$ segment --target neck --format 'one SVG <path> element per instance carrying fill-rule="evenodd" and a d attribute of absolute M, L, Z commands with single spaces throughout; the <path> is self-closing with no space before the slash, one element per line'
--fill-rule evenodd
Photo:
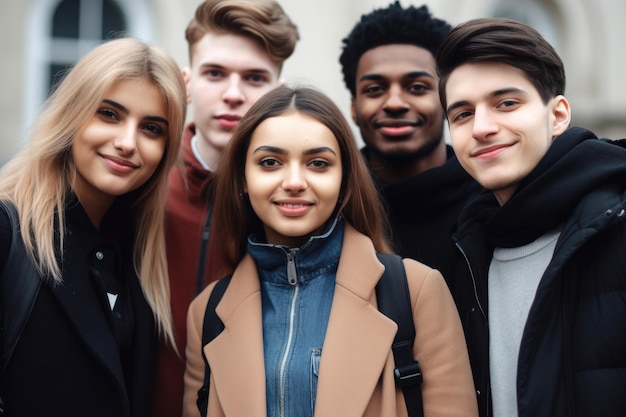
<path fill-rule="evenodd" d="M 79 200 L 88 217 L 97 230 L 100 230 L 101 223 L 104 216 L 112 204 L 113 200 L 107 203 L 100 201 L 90 201 L 79 197 Z"/>
<path fill-rule="evenodd" d="M 389 159 L 375 152 L 370 152 L 370 167 L 375 176 L 380 179 L 387 182 L 395 182 L 407 179 L 433 168 L 443 165 L 447 159 L 446 144 L 444 140 L 441 140 L 437 147 L 432 150 L 428 155 L 415 157 L 410 159 Z"/>
<path fill-rule="evenodd" d="M 211 170 L 215 170 L 219 163 L 219 159 L 223 149 L 219 149 L 211 145 L 210 142 L 201 136 L 200 132 L 196 132 L 196 148 L 201 157 L 203 162 L 210 167 Z"/>

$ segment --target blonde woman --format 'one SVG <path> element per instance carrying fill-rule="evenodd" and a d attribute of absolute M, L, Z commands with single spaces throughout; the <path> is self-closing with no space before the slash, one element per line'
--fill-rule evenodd
<path fill-rule="evenodd" d="M 48 101 L 25 148 L 0 170 L 0 255 L 0 316 L 2 327 L 0 394 L 5 416 L 61 415 L 68 416 L 149 416 L 158 334 L 173 344 L 173 337 L 163 231 L 163 202 L 168 172 L 178 154 L 186 110 L 184 82 L 175 61 L 161 50 L 128 38 L 110 41 L 92 50 L 69 72 Z M 18 299 L 11 298 L 9 288 L 20 287 Z M 13 301 L 27 309 L 11 309 Z M 12 334 L 17 322 L 24 323 Z"/>

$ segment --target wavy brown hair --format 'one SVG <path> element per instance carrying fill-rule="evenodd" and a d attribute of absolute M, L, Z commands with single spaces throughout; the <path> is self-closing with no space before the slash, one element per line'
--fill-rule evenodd
<path fill-rule="evenodd" d="M 292 54 L 299 39 L 299 35 L 297 27 L 290 19 L 279 4 L 273 0 L 205 0 L 197 8 L 194 16 L 188 25 L 185 35 L 189 48 L 190 59 L 194 45 L 207 33 L 211 32 L 220 33 L 231 33 L 241 35 L 253 39 L 261 45 L 274 62 L 281 64 Z"/>
<path fill-rule="evenodd" d="M 294 111 L 308 115 L 322 123 L 334 134 L 340 149 L 343 176 L 339 199 L 335 212 L 356 229 L 371 239 L 378 252 L 391 252 L 387 237 L 387 223 L 377 190 L 358 148 L 351 129 L 337 106 L 326 96 L 317 90 L 306 87 L 293 88 L 287 87 L 279 87 L 265 95 L 255 103 L 241 120 L 223 154 L 216 176 L 216 187 L 213 223 L 214 237 L 220 244 L 221 255 L 230 267 L 234 269 L 246 252 L 246 244 L 248 236 L 253 233 L 263 233 L 263 224 L 253 210 L 244 192 L 246 156 L 253 132 L 266 119 L 280 116 L 290 111 Z"/>

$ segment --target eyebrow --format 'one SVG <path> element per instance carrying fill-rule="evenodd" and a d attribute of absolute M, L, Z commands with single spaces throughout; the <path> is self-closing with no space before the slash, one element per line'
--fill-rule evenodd
<path fill-rule="evenodd" d="M 493 91 L 487 94 L 485 98 L 489 99 L 504 95 L 513 93 L 520 94 L 524 96 L 528 96 L 527 95 L 526 91 L 518 88 L 512 87 L 504 88 Z M 454 103 L 448 106 L 446 110 L 446 114 L 448 114 L 455 109 L 462 106 L 469 104 L 469 101 L 465 100 L 461 100 Z"/>
<path fill-rule="evenodd" d="M 201 70 L 210 69 L 228 70 L 228 67 L 226 67 L 222 65 L 214 63 L 205 63 L 200 65 Z M 265 74 L 270 75 L 271 71 L 267 69 L 261 68 L 246 68 L 248 69 L 243 69 L 242 72 L 252 73 L 259 74 Z"/>
<path fill-rule="evenodd" d="M 414 71 L 407 73 L 402 76 L 404 78 L 418 78 L 425 77 L 433 79 L 435 78 L 433 75 L 426 71 Z M 362 76 L 359 80 L 359 82 L 366 81 L 377 81 L 387 78 L 382 75 L 374 73 L 375 74 L 366 74 Z"/>
<path fill-rule="evenodd" d="M 262 151 L 279 154 L 286 155 L 288 152 L 284 149 L 272 146 L 260 146 L 254 150 L 253 153 L 262 152 Z M 322 147 L 314 148 L 304 151 L 304 155 L 311 155 L 320 153 L 329 152 L 336 155 L 336 152 L 329 147 L 324 146 Z"/>
<path fill-rule="evenodd" d="M 103 99 L 103 102 L 108 104 L 116 108 L 125 114 L 128 115 L 130 112 L 126 107 L 119 103 L 115 101 L 108 99 Z M 153 121 L 163 123 L 169 126 L 169 124 L 168 120 L 160 116 L 151 116 L 149 115 L 144 117 L 145 120 Z"/>

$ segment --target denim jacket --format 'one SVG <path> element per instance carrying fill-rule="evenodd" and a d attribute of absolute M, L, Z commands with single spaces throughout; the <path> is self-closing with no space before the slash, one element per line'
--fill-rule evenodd
<path fill-rule="evenodd" d="M 279 416 L 313 416 L 317 386 L 319 363 L 335 287 L 335 278 L 343 241 L 344 225 L 339 219 L 330 222 L 325 232 L 321 235 L 312 237 L 300 248 L 292 248 L 264 243 L 254 236 L 249 239 L 248 252 L 256 262 L 261 282 L 264 356 L 265 357 L 267 410 L 268 417 Z"/>

